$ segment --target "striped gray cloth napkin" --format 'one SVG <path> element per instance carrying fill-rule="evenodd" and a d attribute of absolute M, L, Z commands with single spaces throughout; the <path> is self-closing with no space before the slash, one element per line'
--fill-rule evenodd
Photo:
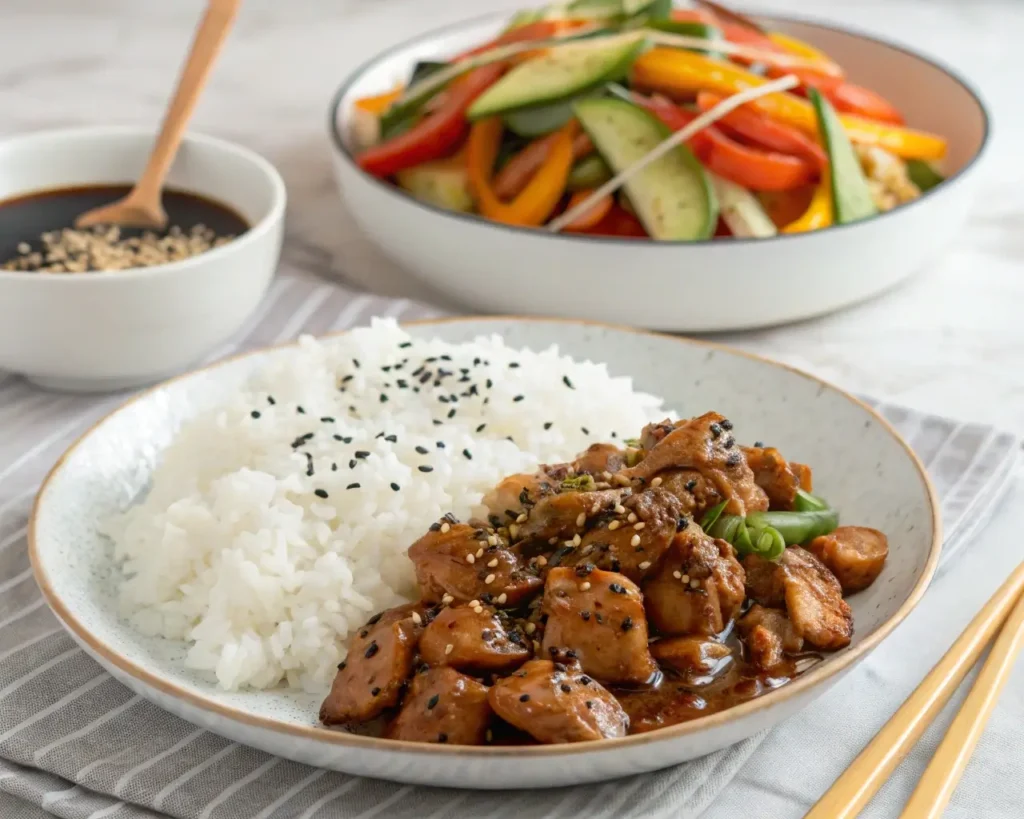
<path fill-rule="evenodd" d="M 65 634 L 43 602 L 30 571 L 25 542 L 26 524 L 34 493 L 44 475 L 66 446 L 95 420 L 123 401 L 125 394 L 94 398 L 43 393 L 17 377 L 0 378 L 0 610 L 0 818 L 31 819 L 53 815 L 70 819 L 137 819 L 168 816 L 183 819 L 452 819 L 511 819 L 519 817 L 602 819 L 699 816 L 764 738 L 759 736 L 696 761 L 668 770 L 603 785 L 530 792 L 473 792 L 404 786 L 311 768 L 228 741 L 161 711 L 112 679 Z M 983 520 L 1009 478 L 1020 442 L 1010 434 L 875 402 L 927 463 L 941 497 L 947 536 L 944 564 L 970 538 L 972 522 Z M 437 313 L 416 303 L 353 293 L 319 280 L 290 275 L 276 280 L 260 314 L 229 344 L 212 354 L 211 361 L 239 349 L 282 342 L 301 333 L 324 333 L 367 322 L 371 315 L 385 315 L 406 320 Z"/>

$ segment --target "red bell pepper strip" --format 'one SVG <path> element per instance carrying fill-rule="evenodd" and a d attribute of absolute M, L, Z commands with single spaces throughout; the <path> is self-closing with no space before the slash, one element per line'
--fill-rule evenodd
<path fill-rule="evenodd" d="M 619 205 L 613 203 L 607 214 L 594 226 L 578 231 L 586 235 L 626 238 L 648 238 L 649 236 L 637 217 L 631 214 Z"/>
<path fill-rule="evenodd" d="M 688 140 L 688 145 L 707 169 L 748 189 L 756 191 L 774 191 L 787 190 L 812 183 L 819 175 L 819 169 L 806 159 L 768 151 L 760 151 L 746 146 L 730 138 L 712 125 L 703 129 Z M 665 98 L 657 97 L 646 99 L 634 94 L 636 101 L 650 111 L 672 130 L 677 131 L 697 118 L 698 114 L 680 108 Z"/>
<path fill-rule="evenodd" d="M 475 69 L 452 85 L 443 104 L 407 131 L 368 149 L 357 156 L 357 164 L 364 170 L 377 177 L 388 177 L 399 171 L 448 155 L 462 142 L 469 130 L 465 113 L 474 100 L 500 77 L 504 70 L 502 64 L 492 64 Z"/>
<path fill-rule="evenodd" d="M 533 141 L 509 160 L 495 176 L 493 182 L 494 193 L 502 200 L 512 199 L 521 193 L 539 167 L 543 165 L 558 137 L 557 132 Z M 573 159 L 577 160 L 593 152 L 594 147 L 588 135 L 580 132 L 573 139 Z"/>
<path fill-rule="evenodd" d="M 611 211 L 614 201 L 611 194 L 607 194 L 596 201 L 590 209 L 565 226 L 566 231 L 580 231 L 594 227 L 601 222 L 604 218 Z M 591 189 L 574 192 L 567 206 L 567 210 L 570 210 L 588 198 L 595 192 Z"/>
<path fill-rule="evenodd" d="M 806 97 L 806 87 L 812 87 L 821 92 L 838 111 L 893 125 L 903 125 L 905 121 L 901 113 L 886 99 L 872 90 L 845 81 L 838 77 L 832 77 L 807 69 L 794 69 L 788 70 L 769 66 L 767 70 L 768 76 L 781 77 L 788 73 L 796 75 L 802 83 L 791 92 Z"/>
<path fill-rule="evenodd" d="M 821 146 L 814 140 L 795 128 L 772 120 L 749 108 L 743 106 L 730 112 L 716 122 L 716 127 L 728 134 L 730 131 L 762 148 L 804 158 L 812 162 L 820 171 L 828 166 L 828 158 Z M 698 92 L 697 105 L 703 111 L 709 110 L 723 100 L 719 96 L 706 92 Z"/>

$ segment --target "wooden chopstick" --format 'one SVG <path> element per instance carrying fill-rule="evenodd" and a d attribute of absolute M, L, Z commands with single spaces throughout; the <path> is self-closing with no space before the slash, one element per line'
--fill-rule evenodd
<path fill-rule="evenodd" d="M 939 819 L 951 797 L 1005 685 L 1012 672 L 1015 660 L 1024 645 L 1024 595 L 1018 600 L 997 639 L 975 683 L 918 783 L 902 814 L 900 819 Z"/>
<path fill-rule="evenodd" d="M 852 819 L 857 816 L 928 727 L 976 662 L 995 633 L 1005 621 L 1024 588 L 1024 564 L 1020 564 L 980 611 L 940 661 L 847 769 L 806 815 L 804 819 Z"/>

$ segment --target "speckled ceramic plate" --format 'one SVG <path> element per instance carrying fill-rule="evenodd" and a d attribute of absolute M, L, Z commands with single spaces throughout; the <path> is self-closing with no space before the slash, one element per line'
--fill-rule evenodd
<path fill-rule="evenodd" d="M 424 745 L 355 736 L 317 726 L 319 697 L 284 691 L 228 693 L 183 665 L 184 645 L 141 636 L 118 619 L 112 544 L 97 532 L 98 520 L 128 505 L 146 489 L 153 467 L 182 421 L 225 398 L 269 357 L 291 355 L 288 347 L 249 354 L 179 378 L 138 396 L 89 430 L 57 463 L 39 493 L 30 529 L 30 549 L 36 577 L 51 607 L 78 643 L 124 684 L 165 709 L 217 733 L 291 759 L 346 772 L 413 783 L 478 788 L 559 786 L 662 768 L 728 746 L 778 722 L 805 706 L 876 646 L 918 603 L 935 568 L 940 547 L 938 504 L 922 465 L 893 429 L 867 406 L 828 384 L 775 363 L 710 344 L 598 325 L 548 320 L 470 318 L 410 326 L 413 334 L 463 342 L 484 333 L 500 333 L 508 344 L 539 349 L 555 343 L 575 357 L 606 361 L 613 374 L 631 375 L 639 389 L 664 396 L 666 404 L 685 416 L 716 408 L 733 419 L 742 434 L 769 441 L 794 459 L 814 466 L 816 489 L 838 506 L 845 520 L 879 528 L 889 535 L 892 553 L 882 576 L 870 589 L 851 598 L 857 630 L 852 644 L 791 683 L 767 695 L 724 712 L 662 730 L 605 742 L 521 748 Z"/>

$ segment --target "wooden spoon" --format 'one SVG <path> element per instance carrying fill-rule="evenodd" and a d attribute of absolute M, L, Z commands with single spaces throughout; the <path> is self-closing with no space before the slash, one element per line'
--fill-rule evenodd
<path fill-rule="evenodd" d="M 162 230 L 167 225 L 167 216 L 161 202 L 161 190 L 185 132 L 186 126 L 208 78 L 213 65 L 231 28 L 241 0 L 209 0 L 207 9 L 196 31 L 191 49 L 147 164 L 140 178 L 127 196 L 117 202 L 88 211 L 76 219 L 75 228 L 85 228 L 100 224 L 106 224 Z"/>

